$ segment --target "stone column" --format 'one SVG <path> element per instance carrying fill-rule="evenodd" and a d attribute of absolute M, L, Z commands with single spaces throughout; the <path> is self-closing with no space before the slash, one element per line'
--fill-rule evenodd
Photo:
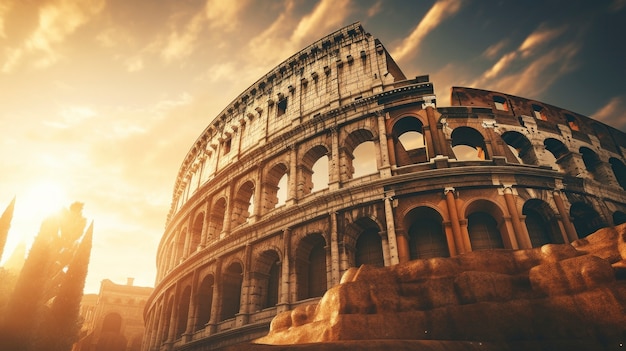
<path fill-rule="evenodd" d="M 285 311 L 290 309 L 290 292 L 289 294 L 290 287 L 289 272 L 291 257 L 291 246 L 290 242 L 291 238 L 291 228 L 287 228 L 283 230 L 283 250 L 281 266 L 281 276 L 280 293 L 279 302 L 277 308 L 277 313 Z"/>
<path fill-rule="evenodd" d="M 210 219 L 210 200 L 206 200 L 205 203 L 205 215 L 204 217 L 202 230 L 201 237 L 201 248 L 203 248 L 207 246 L 207 239 L 209 228 L 210 222 L 209 217 Z"/>
<path fill-rule="evenodd" d="M 532 248 L 532 244 L 528 234 L 521 222 L 518 210 L 516 205 L 512 187 L 510 186 L 505 186 L 503 190 L 503 194 L 508 211 L 511 217 L 511 221 L 513 228 L 515 238 L 520 249 L 525 249 Z"/>
<path fill-rule="evenodd" d="M 231 221 L 233 209 L 235 205 L 234 196 L 234 191 L 232 183 L 230 186 L 228 199 L 226 209 L 225 208 L 224 220 L 222 228 L 222 232 L 220 234 L 220 239 L 229 235 L 231 228 Z"/>
<path fill-rule="evenodd" d="M 261 216 L 262 201 L 263 179 L 263 170 L 261 165 L 257 171 L 257 175 L 255 183 L 254 194 L 253 212 L 251 216 L 254 221 L 258 220 Z"/>
<path fill-rule="evenodd" d="M 385 119 L 388 114 L 386 114 L 381 111 L 377 111 L 376 114 L 377 115 L 379 144 L 380 163 L 379 170 L 381 178 L 389 177 L 391 175 L 390 164 L 390 150 L 388 144 L 388 140 L 385 123 Z"/>
<path fill-rule="evenodd" d="M 175 292 L 173 301 L 172 312 L 170 316 L 168 335 L 166 343 L 172 344 L 176 339 L 177 326 L 178 326 L 177 322 L 179 313 L 179 302 L 180 296 L 179 285 L 180 284 L 176 283 L 173 290 Z"/>
<path fill-rule="evenodd" d="M 427 149 L 432 150 L 433 156 L 441 155 L 445 155 L 445 146 L 441 146 L 445 143 L 445 139 L 443 136 L 441 128 L 437 128 L 439 115 L 433 107 L 429 106 L 425 109 L 427 117 L 428 125 L 429 126 L 428 131 L 433 142 L 433 144 L 429 146 L 427 144 Z M 427 140 L 426 135 L 424 135 L 426 141 Z M 430 153 L 429 151 L 429 156 L 431 156 Z"/>
<path fill-rule="evenodd" d="M 252 247 L 249 243 L 245 245 L 244 258 L 243 277 L 242 286 L 240 300 L 240 308 L 239 312 L 236 316 L 236 326 L 242 326 L 248 323 L 249 314 L 251 310 L 251 305 L 253 302 L 251 296 L 254 288 L 253 283 L 253 278 L 251 272 L 252 258 Z"/>
<path fill-rule="evenodd" d="M 453 239 L 453 245 L 455 249 L 455 253 L 464 253 L 469 251 L 466 247 L 464 242 L 463 235 L 461 228 L 454 194 L 456 190 L 452 187 L 446 187 L 444 191 L 450 222 L 452 229 Z"/>
<path fill-rule="evenodd" d="M 579 239 L 575 228 L 572 223 L 570 219 L 569 213 L 566 211 L 563 200 L 561 196 L 561 190 L 555 190 L 552 194 L 558 211 L 561 217 L 569 243 L 574 241 Z"/>
<path fill-rule="evenodd" d="M 198 271 L 194 270 L 193 274 L 191 291 L 190 292 L 190 299 L 188 309 L 188 318 L 186 328 L 183 337 L 184 342 L 187 342 L 191 340 L 194 330 L 196 322 L 197 316 L 197 297 L 195 296 L 197 289 Z"/>
<path fill-rule="evenodd" d="M 384 197 L 385 214 L 388 240 L 389 248 L 389 263 L 392 265 L 398 264 L 399 260 L 397 244 L 395 229 L 394 218 L 392 206 L 392 195 L 388 194 Z"/>
<path fill-rule="evenodd" d="M 390 260 L 390 254 L 389 243 L 386 231 L 380 231 L 379 234 L 381 238 L 381 242 L 383 255 L 384 263 L 385 266 L 389 266 L 391 265 Z"/>
<path fill-rule="evenodd" d="M 410 261 L 410 255 L 409 246 L 408 233 L 402 228 L 396 228 L 396 236 L 398 255 L 398 259 L 399 263 L 404 263 Z"/>
<path fill-rule="evenodd" d="M 286 205 L 291 205 L 296 202 L 297 190 L 297 157 L 296 148 L 293 144 L 287 148 L 289 148 L 289 164 L 288 187 L 288 195 L 286 201 Z"/>
<path fill-rule="evenodd" d="M 331 149 L 331 157 L 329 160 L 330 163 L 329 168 L 329 190 L 335 190 L 339 189 L 340 185 L 340 163 L 339 140 L 339 133 L 336 126 L 330 127 L 331 133 L 331 138 L 332 144 Z"/>
<path fill-rule="evenodd" d="M 221 312 L 221 291 L 223 283 L 222 282 L 222 263 L 223 259 L 220 257 L 218 257 L 215 264 L 215 273 L 213 293 L 211 311 L 210 321 L 207 323 L 210 334 L 214 334 L 217 330 L 217 326 Z"/>
<path fill-rule="evenodd" d="M 456 246 L 455 239 L 455 235 L 452 229 L 452 226 L 450 221 L 446 221 L 442 223 L 442 224 L 444 228 L 444 232 L 446 236 L 446 239 L 450 256 L 451 257 L 458 255 L 458 252 Z M 457 226 L 461 227 L 459 226 L 457 220 Z"/>
<path fill-rule="evenodd" d="M 330 248 L 331 258 L 331 284 L 329 288 L 339 283 L 341 276 L 340 277 L 339 256 L 338 242 L 337 221 L 337 214 L 333 212 L 329 213 L 330 218 L 331 236 Z"/>

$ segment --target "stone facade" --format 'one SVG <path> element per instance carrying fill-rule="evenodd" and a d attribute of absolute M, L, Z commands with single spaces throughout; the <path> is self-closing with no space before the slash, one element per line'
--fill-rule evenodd
<path fill-rule="evenodd" d="M 116 284 L 107 279 L 102 280 L 99 294 L 84 295 L 81 305 L 81 317 L 83 318 L 82 337 L 74 346 L 73 351 L 140 351 L 144 332 L 143 311 L 153 288 L 147 287 L 133 286 L 133 279 L 129 278 L 126 285 Z"/>
<path fill-rule="evenodd" d="M 157 253 L 157 283 L 145 309 L 146 331 L 142 350 L 208 350 L 264 336 L 274 315 L 317 300 L 351 268 L 362 265 L 389 266 L 422 258 L 449 257 L 490 248 L 527 249 L 550 243 L 570 243 L 602 227 L 622 223 L 626 214 L 626 134 L 576 113 L 538 102 L 501 93 L 465 88 L 452 89 L 452 107 L 437 107 L 433 86 L 427 75 L 407 79 L 381 43 L 356 23 L 323 38 L 281 63 L 237 97 L 205 128 L 184 159 L 174 186 L 172 205 Z"/>

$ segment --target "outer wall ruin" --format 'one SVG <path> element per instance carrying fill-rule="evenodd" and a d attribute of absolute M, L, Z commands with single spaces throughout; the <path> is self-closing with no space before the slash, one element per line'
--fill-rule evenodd
<path fill-rule="evenodd" d="M 533 248 L 548 243 L 569 243 L 604 227 L 626 222 L 626 133 L 576 113 L 539 102 L 501 93 L 468 88 L 452 88 L 452 107 L 437 107 L 433 86 L 426 75 L 407 80 L 381 43 L 356 23 L 323 38 L 284 61 L 243 92 L 213 120 L 194 143 L 182 163 L 174 187 L 172 205 L 158 250 L 156 287 L 146 306 L 143 350 L 206 350 L 251 340 L 267 333 L 271 319 L 278 313 L 319 299 L 329 287 L 338 284 L 344 271 L 362 264 L 386 266 L 421 258 L 446 257 L 492 248 Z"/>

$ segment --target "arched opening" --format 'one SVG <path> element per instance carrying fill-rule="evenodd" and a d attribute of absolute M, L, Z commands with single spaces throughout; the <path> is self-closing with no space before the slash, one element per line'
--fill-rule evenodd
<path fill-rule="evenodd" d="M 328 151 L 324 145 L 317 145 L 308 151 L 303 157 L 300 169 L 301 175 L 301 181 L 298 186 L 298 191 L 301 197 L 302 196 L 328 188 L 329 178 L 329 164 Z"/>
<path fill-rule="evenodd" d="M 435 210 L 429 207 L 422 206 L 412 209 L 406 216 L 404 220 L 404 225 L 408 228 L 409 246 L 410 259 L 425 259 L 437 257 L 449 257 L 450 255 L 446 236 L 443 227 L 443 220 L 440 214 Z"/>
<path fill-rule="evenodd" d="M 246 181 L 239 189 L 236 194 L 233 200 L 233 205 L 232 222 L 235 227 L 242 224 L 247 222 L 249 218 L 253 211 L 254 201 L 253 197 L 254 193 L 254 183 L 251 181 Z"/>
<path fill-rule="evenodd" d="M 505 248 L 504 247 L 501 234 L 498 228 L 497 221 L 489 214 L 485 212 L 474 212 L 468 216 L 468 229 L 472 251 L 491 249 Z"/>
<path fill-rule="evenodd" d="M 574 202 L 570 208 L 570 215 L 573 219 L 573 223 L 579 237 L 579 238 L 583 238 L 606 226 L 602 219 L 593 207 L 583 202 Z"/>
<path fill-rule="evenodd" d="M 626 166 L 618 159 L 613 157 L 608 160 L 611 165 L 612 170 L 619 184 L 622 188 L 626 190 Z"/>
<path fill-rule="evenodd" d="M 612 216 L 614 226 L 617 226 L 621 224 L 626 223 L 626 213 L 625 213 L 621 211 L 615 211 Z"/>
<path fill-rule="evenodd" d="M 601 161 L 595 152 L 590 149 L 586 147 L 582 147 L 578 150 L 581 153 L 584 164 L 587 171 L 592 175 L 594 179 L 600 182 L 605 182 L 606 180 L 599 171 L 599 166 L 601 165 Z"/>
<path fill-rule="evenodd" d="M 220 234 L 223 230 L 224 224 L 224 220 L 227 204 L 226 199 L 222 197 L 215 202 L 211 208 L 209 220 L 208 236 L 207 240 L 215 240 L 220 238 Z"/>
<path fill-rule="evenodd" d="M 518 162 L 522 164 L 535 165 L 538 163 L 534 150 L 530 141 L 522 134 L 518 132 L 512 131 L 507 131 L 501 135 L 503 140 L 508 146 L 513 155 Z"/>
<path fill-rule="evenodd" d="M 288 194 L 287 190 L 288 184 L 288 174 L 287 176 L 288 169 L 286 165 L 282 163 L 280 163 L 273 166 L 267 173 L 263 187 L 265 191 L 263 193 L 264 198 L 262 212 L 266 213 L 277 207 L 285 204 Z"/>
<path fill-rule="evenodd" d="M 255 263 L 255 289 L 253 293 L 256 298 L 257 296 L 258 301 L 253 301 L 257 306 L 258 309 L 263 309 L 275 306 L 277 305 L 279 297 L 279 289 L 281 270 L 280 258 L 277 252 L 273 250 L 268 250 L 261 253 Z"/>
<path fill-rule="evenodd" d="M 239 313 L 240 307 L 241 292 L 243 280 L 243 270 L 241 265 L 237 262 L 232 262 L 222 274 L 222 290 L 223 288 L 222 303 L 221 320 L 233 318 Z"/>
<path fill-rule="evenodd" d="M 537 199 L 529 199 L 523 206 L 522 214 L 526 217 L 525 222 L 532 246 L 533 247 L 539 247 L 543 245 L 551 243 L 556 244 L 560 244 L 564 243 L 563 236 L 561 235 L 557 220 L 552 210 L 548 204 L 541 200 Z"/>
<path fill-rule="evenodd" d="M 207 275 L 202 281 L 199 287 L 197 297 L 197 316 L 195 328 L 196 331 L 204 329 L 206 325 L 210 321 L 212 308 L 214 283 L 214 279 L 213 275 Z"/>
<path fill-rule="evenodd" d="M 496 109 L 496 110 L 508 112 L 509 111 L 509 107 L 506 98 L 502 97 L 503 96 L 494 95 L 493 98 L 494 105 Z"/>
<path fill-rule="evenodd" d="M 194 253 L 199 247 L 201 243 L 201 238 L 204 222 L 204 212 L 197 214 L 192 227 L 191 234 L 191 244 L 189 250 L 189 254 Z"/>
<path fill-rule="evenodd" d="M 176 253 L 175 257 L 176 257 L 174 264 L 175 264 L 185 257 L 185 255 L 184 248 L 187 235 L 187 227 L 184 227 L 179 231 L 177 236 L 176 237 Z"/>
<path fill-rule="evenodd" d="M 161 339 L 163 342 L 167 341 L 168 336 L 169 336 L 170 323 L 172 316 L 174 303 L 173 298 L 172 296 L 168 301 L 165 313 L 162 332 Z"/>
<path fill-rule="evenodd" d="M 352 132 L 346 137 L 342 155 L 341 179 L 344 181 L 350 179 L 372 174 L 377 172 L 376 150 L 373 135 L 371 131 L 364 129 L 360 129 Z"/>
<path fill-rule="evenodd" d="M 559 166 L 560 160 L 562 157 L 569 153 L 569 151 L 565 145 L 560 141 L 556 139 L 552 138 L 548 138 L 544 140 L 544 148 L 550 152 L 550 155 L 545 155 L 545 163 L 551 166 L 556 170 L 561 170 L 561 167 Z M 551 155 L 553 157 L 548 157 Z"/>
<path fill-rule="evenodd" d="M 180 296 L 178 307 L 178 317 L 176 335 L 176 339 L 181 338 L 184 333 L 185 333 L 188 319 L 189 306 L 190 302 L 191 292 L 191 286 L 186 286 Z"/>
<path fill-rule="evenodd" d="M 325 250 L 326 242 L 321 234 L 310 234 L 300 241 L 297 251 L 296 265 L 298 284 L 298 299 L 301 300 L 314 297 L 319 297 L 323 295 L 327 289 L 326 248 Z"/>
<path fill-rule="evenodd" d="M 479 132 L 472 128 L 468 127 L 456 127 L 451 134 L 452 140 L 452 148 L 457 160 L 461 160 L 465 161 L 470 160 L 485 160 L 489 158 L 487 152 L 483 136 Z"/>
<path fill-rule="evenodd" d="M 427 151 L 424 139 L 423 128 L 423 123 L 417 118 L 412 116 L 408 116 L 402 118 L 395 123 L 392 128 L 392 134 L 394 143 L 394 147 L 397 166 L 402 166 L 419 163 L 427 162 L 428 158 Z"/>
<path fill-rule="evenodd" d="M 95 351 L 127 351 L 127 340 L 121 333 L 122 318 L 120 314 L 114 312 L 106 315 L 103 321 L 101 332 L 96 345 L 95 346 Z"/>
<path fill-rule="evenodd" d="M 363 230 L 358 237 L 356 243 L 355 263 L 356 267 L 360 267 L 361 265 L 365 264 L 377 267 L 384 267 L 384 259 L 382 249 L 382 241 L 377 227 L 370 227 Z"/>

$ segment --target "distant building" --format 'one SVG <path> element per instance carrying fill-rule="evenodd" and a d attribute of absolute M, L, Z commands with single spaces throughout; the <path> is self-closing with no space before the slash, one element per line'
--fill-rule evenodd
<path fill-rule="evenodd" d="M 626 222 L 626 133 L 574 112 L 537 101 L 498 92 L 458 87 L 452 89 L 451 107 L 438 107 L 433 85 L 427 75 L 408 80 L 381 42 L 355 23 L 316 41 L 277 66 L 244 91 L 210 122 L 185 155 L 174 185 L 171 207 L 157 253 L 157 285 L 146 306 L 146 331 L 142 350 L 208 350 L 253 339 L 266 334 L 273 316 L 319 300 L 328 288 L 338 284 L 344 271 L 362 265 L 389 266 L 418 259 L 456 256 L 464 253 L 495 248 L 524 249 L 551 243 L 570 243 L 600 228 Z"/>
<path fill-rule="evenodd" d="M 83 296 L 80 313 L 84 321 L 81 333 L 82 337 L 74 346 L 73 351 L 140 351 L 144 330 L 143 311 L 147 300 L 154 288 L 133 286 L 133 279 L 129 278 L 126 285 L 118 285 L 107 279 L 102 281 L 99 294 L 88 294 Z"/>

